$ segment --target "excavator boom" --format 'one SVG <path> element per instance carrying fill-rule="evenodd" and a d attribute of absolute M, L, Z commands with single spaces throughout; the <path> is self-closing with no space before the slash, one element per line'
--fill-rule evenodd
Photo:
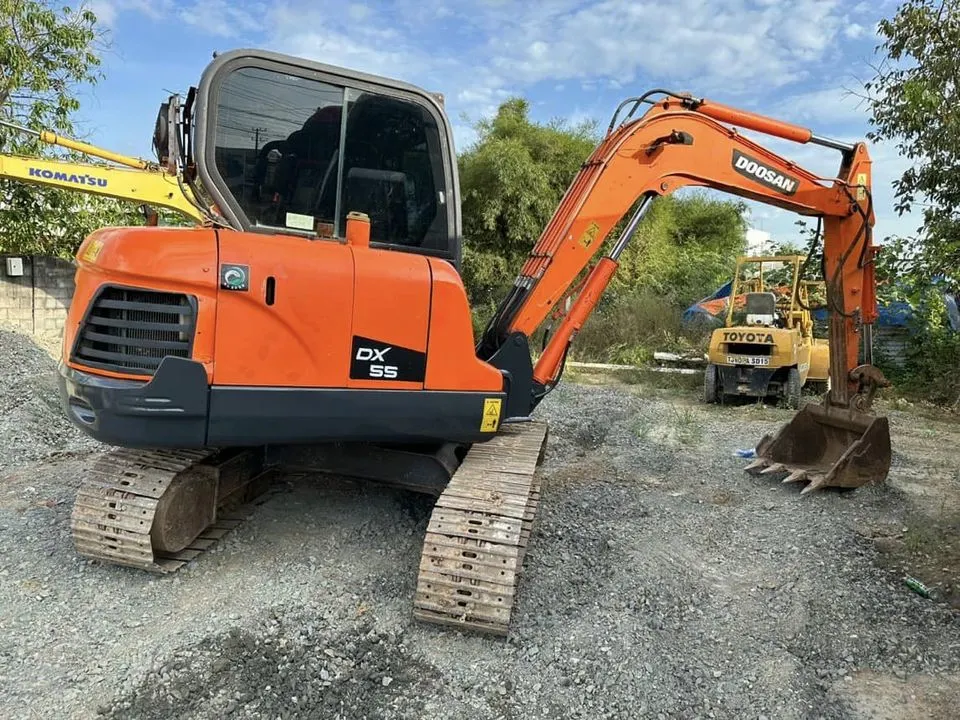
<path fill-rule="evenodd" d="M 202 225 L 207 219 L 189 188 L 176 173 L 141 159 L 117 153 L 86 143 L 61 136 L 49 131 L 35 131 L 0 119 L 0 126 L 37 137 L 43 143 L 62 147 L 113 163 L 123 167 L 5 154 L 0 154 L 0 178 L 41 186 L 65 189 L 170 209 Z"/>
<path fill-rule="evenodd" d="M 687 96 L 663 92 L 664 98 L 654 103 L 642 117 L 616 125 L 619 108 L 606 135 L 578 173 L 485 332 L 480 348 L 483 354 L 496 352 L 512 334 L 530 337 L 566 295 L 603 246 L 608 233 L 634 208 L 631 218 L 607 255 L 594 264 L 566 315 L 542 353 L 534 369 L 535 397 L 542 397 L 556 383 L 570 345 L 615 273 L 617 261 L 654 199 L 690 185 L 711 188 L 804 215 L 823 217 L 825 266 L 830 323 L 831 388 L 820 411 L 802 411 L 798 424 L 786 427 L 774 440 L 766 437 L 757 450 L 763 469 L 789 470 L 791 479 L 811 479 L 811 488 L 834 484 L 855 485 L 886 476 L 890 455 L 885 420 L 866 415 L 876 389 L 887 382 L 875 367 L 858 365 L 862 333 L 877 317 L 873 273 L 871 163 L 865 144 L 850 145 L 818 137 L 805 128 Z M 842 161 L 836 178 L 825 180 L 742 135 L 734 126 L 798 142 L 815 142 L 842 151 Z M 849 453 L 858 434 L 871 442 L 854 452 L 870 456 L 869 469 L 860 474 L 835 468 L 840 461 L 852 467 Z M 838 431 L 822 438 L 818 432 L 830 426 Z M 635 105 L 648 100 L 648 96 L 635 99 Z"/>
<path fill-rule="evenodd" d="M 188 187 L 181 189 L 176 178 L 158 170 L 139 170 L 90 164 L 7 155 L 0 155 L 0 178 L 49 187 L 54 187 L 171 209 L 201 225 L 205 218 L 194 201 L 190 199 Z"/>

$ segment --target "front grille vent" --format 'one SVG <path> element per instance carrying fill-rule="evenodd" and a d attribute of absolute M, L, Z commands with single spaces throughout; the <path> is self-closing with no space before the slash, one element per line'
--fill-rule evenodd
<path fill-rule="evenodd" d="M 196 318 L 196 299 L 183 294 L 131 288 L 107 287 L 99 292 L 79 330 L 72 360 L 83 365 L 128 374 L 152 375 L 165 356 L 190 358 Z"/>

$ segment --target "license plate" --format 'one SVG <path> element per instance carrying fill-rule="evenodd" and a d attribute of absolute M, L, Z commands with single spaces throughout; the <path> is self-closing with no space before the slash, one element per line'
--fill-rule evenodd
<path fill-rule="evenodd" d="M 770 356 L 748 356 L 732 355 L 727 357 L 727 364 L 740 365 L 765 366 L 770 364 Z"/>

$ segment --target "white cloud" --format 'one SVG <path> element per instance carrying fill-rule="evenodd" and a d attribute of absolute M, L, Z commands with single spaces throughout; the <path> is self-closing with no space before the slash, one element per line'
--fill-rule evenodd
<path fill-rule="evenodd" d="M 810 74 L 811 65 L 828 60 L 835 52 L 835 40 L 842 25 L 842 3 L 838 0 L 802 0 L 760 3 L 749 0 L 676 0 L 668 7 L 659 2 L 625 2 L 621 0 L 600 0 L 579 7 L 564 0 L 509 5 L 481 3 L 476 7 L 484 27 L 496 26 L 495 17 L 503 21 L 498 32 L 490 33 L 486 52 L 495 68 L 525 82 L 596 77 L 628 83 L 641 74 L 672 82 L 697 81 L 699 88 L 722 88 L 726 94 L 747 92 L 759 84 L 766 88 L 781 86 Z"/>
<path fill-rule="evenodd" d="M 845 27 L 843 32 L 845 36 L 850 39 L 857 39 L 867 34 L 867 28 L 857 23 L 852 23 Z"/>
<path fill-rule="evenodd" d="M 768 111 L 772 115 L 797 124 L 806 124 L 815 132 L 820 132 L 820 128 L 848 129 L 852 126 L 858 129 L 865 128 L 869 118 L 869 110 L 863 99 L 857 95 L 857 89 L 852 83 L 849 88 L 834 86 L 792 94 L 773 104 Z"/>
<path fill-rule="evenodd" d="M 373 74 L 409 81 L 411 75 L 417 74 L 424 66 L 425 58 L 414 50 L 393 46 L 389 43 L 366 43 L 333 31 L 317 28 L 291 35 L 271 38 L 268 44 L 275 50 L 289 54 Z M 364 33 L 369 38 L 374 35 Z"/>
<path fill-rule="evenodd" d="M 112 28 L 115 24 L 118 13 L 118 9 L 115 3 L 110 0 L 93 0 L 88 5 L 89 9 L 95 14 L 99 23 L 105 27 Z"/>
<path fill-rule="evenodd" d="M 145 15 L 152 19 L 160 19 L 168 15 L 174 7 L 174 0 L 89 0 L 86 5 L 96 16 L 99 24 L 110 29 L 114 28 L 120 15 L 125 12 L 133 12 Z"/>
<path fill-rule="evenodd" d="M 348 7 L 348 14 L 351 20 L 359 22 L 365 20 L 371 16 L 373 10 L 368 6 L 361 3 L 351 3 Z"/>
<path fill-rule="evenodd" d="M 212 35 L 222 37 L 233 37 L 261 29 L 264 23 L 259 19 L 266 14 L 266 7 L 258 3 L 249 3 L 242 6 L 234 0 L 194 0 L 193 2 L 178 9 L 177 17 L 186 24 L 206 31 Z"/>

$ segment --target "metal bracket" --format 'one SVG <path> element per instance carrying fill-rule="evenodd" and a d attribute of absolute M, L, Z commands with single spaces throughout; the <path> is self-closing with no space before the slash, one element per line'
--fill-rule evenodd
<path fill-rule="evenodd" d="M 888 387 L 892 384 L 884 375 L 880 369 L 872 365 L 864 364 L 853 369 L 849 376 L 851 381 L 857 384 L 856 394 L 851 398 L 851 403 L 857 410 L 865 411 L 870 409 L 877 390 L 884 387 Z"/>

